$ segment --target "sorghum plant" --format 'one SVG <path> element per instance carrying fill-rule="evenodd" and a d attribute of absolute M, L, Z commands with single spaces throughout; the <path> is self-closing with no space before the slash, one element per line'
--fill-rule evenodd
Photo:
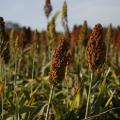
<path fill-rule="evenodd" d="M 60 42 L 57 48 L 56 48 L 52 59 L 51 68 L 49 75 L 49 80 L 50 84 L 54 85 L 55 86 L 62 82 L 62 81 L 64 78 L 65 73 L 65 69 L 69 59 L 68 54 L 69 44 L 67 40 L 65 39 L 64 39 L 61 41 Z"/>
<path fill-rule="evenodd" d="M 87 45 L 86 54 L 88 65 L 90 69 L 94 72 L 100 69 L 104 63 L 105 61 L 106 51 L 106 47 L 104 39 L 103 41 L 102 32 L 103 28 L 102 28 L 101 24 L 97 24 L 97 26 L 96 24 L 91 34 Z"/>
<path fill-rule="evenodd" d="M 88 65 L 91 71 L 91 78 L 89 88 L 87 103 L 86 110 L 86 112 L 85 117 L 86 119 L 89 114 L 89 108 L 90 96 L 92 83 L 93 79 L 93 75 L 94 73 L 99 71 L 103 64 L 104 64 L 106 55 L 106 48 L 105 41 L 103 39 L 102 35 L 103 29 L 101 24 L 96 24 L 95 27 L 94 27 L 89 39 L 87 46 L 86 52 Z"/>

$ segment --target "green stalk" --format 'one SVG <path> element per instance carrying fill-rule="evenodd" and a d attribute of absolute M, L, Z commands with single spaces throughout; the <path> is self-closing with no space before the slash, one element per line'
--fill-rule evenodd
<path fill-rule="evenodd" d="M 2 100 L 1 98 L 2 105 L 1 103 L 2 113 L 1 114 L 3 115 L 1 115 L 2 119 L 3 120 L 4 120 L 4 99 L 6 95 L 5 92 L 6 94 L 6 89 L 3 91 L 2 90 L 1 96 Z M 5 73 L 6 75 L 6 70 L 4 64 L 3 66 L 2 61 L 0 61 L 0 75 L 3 76 L 1 75 Z M 4 83 L 4 88 L 2 89 L 6 88 L 6 77 L 5 78 L 3 83 L 3 77 L 0 81 L 2 82 L 3 85 Z"/>
<path fill-rule="evenodd" d="M 20 120 L 19 107 L 19 98 L 16 92 L 16 97 L 17 109 L 17 113 L 16 117 L 17 115 L 17 120 Z"/>
<path fill-rule="evenodd" d="M 68 65 L 66 68 L 65 77 L 66 75 L 66 80 L 67 92 L 67 112 L 69 112 L 69 88 L 67 80 L 68 81 L 69 80 L 68 75 Z"/>
<path fill-rule="evenodd" d="M 89 109 L 90 103 L 91 91 L 93 78 L 93 71 L 91 71 L 90 80 L 89 88 L 87 101 L 86 111 L 85 116 L 85 120 L 87 118 L 89 114 L 89 111 L 90 107 Z"/>
<path fill-rule="evenodd" d="M 15 66 L 14 70 L 15 72 L 14 79 L 14 83 L 13 84 L 14 88 L 13 101 L 16 102 L 16 96 L 17 93 L 15 91 L 16 81 L 17 69 L 18 65 L 17 61 L 18 55 L 17 51 L 15 51 Z M 17 110 L 16 112 L 16 108 L 15 107 L 13 118 L 13 120 L 16 120 L 17 115 L 16 114 Z M 16 104 L 17 104 L 18 103 L 16 103 Z"/>
<path fill-rule="evenodd" d="M 3 105 L 3 101 L 4 97 L 3 99 L 3 93 L 1 94 L 2 100 L 1 99 L 2 105 L 1 106 L 2 110 L 2 114 L 1 117 L 2 115 L 2 120 L 3 120 L 3 116 L 4 118 L 3 113 L 4 108 Z M 2 75 L 2 64 L 0 60 L 0 75 Z M 2 83 L 2 80 L 1 81 Z"/>
<path fill-rule="evenodd" d="M 35 53 L 34 51 L 33 55 L 32 68 L 32 81 L 34 77 L 35 64 Z M 32 92 L 32 82 L 31 84 L 31 94 Z"/>
<path fill-rule="evenodd" d="M 4 120 L 3 112 L 4 110 L 4 105 L 3 107 L 5 96 L 6 98 L 6 77 L 5 75 L 4 84 L 4 90 L 2 96 L 2 119 Z M 6 76 L 6 68 L 5 67 L 7 66 L 3 65 L 3 69 L 5 73 Z M 5 112 L 4 113 L 5 115 Z"/>
<path fill-rule="evenodd" d="M 50 92 L 50 94 L 48 104 L 46 114 L 45 120 L 48 120 L 49 116 L 50 107 L 52 99 L 54 88 L 53 84 Z"/>
<path fill-rule="evenodd" d="M 17 62 L 16 60 L 15 66 L 15 70 L 14 83 L 14 92 L 15 92 L 15 88 L 16 82 L 16 78 L 15 78 L 17 70 Z M 15 120 L 16 111 L 16 107 L 15 109 L 13 119 L 14 120 Z M 15 93 L 14 94 L 13 101 L 17 98 L 16 97 Z"/>
<path fill-rule="evenodd" d="M 2 93 L 2 120 L 3 120 L 4 116 L 3 115 L 4 106 L 3 108 L 3 98 L 4 100 L 3 95 Z"/>

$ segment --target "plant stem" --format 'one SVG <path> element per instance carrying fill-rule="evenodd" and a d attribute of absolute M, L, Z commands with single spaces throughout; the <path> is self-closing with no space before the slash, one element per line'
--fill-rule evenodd
<path fill-rule="evenodd" d="M 3 120 L 3 108 L 4 110 L 3 105 L 3 93 L 2 96 L 2 120 Z"/>
<path fill-rule="evenodd" d="M 91 71 L 90 80 L 89 88 L 87 101 L 86 111 L 85 115 L 85 119 L 88 117 L 89 113 L 89 104 L 90 102 L 91 90 L 93 78 L 93 71 Z"/>
<path fill-rule="evenodd" d="M 14 88 L 13 101 L 16 102 L 16 92 L 15 88 L 16 86 L 16 82 L 17 70 L 18 64 L 17 60 L 18 56 L 16 51 L 15 54 L 15 64 L 14 73 L 15 71 L 14 78 L 14 83 L 13 84 Z M 17 119 L 16 118 L 16 107 L 14 110 L 13 120 Z"/>
<path fill-rule="evenodd" d="M 3 96 L 3 92 L 1 95 L 2 101 L 1 99 L 2 105 L 1 104 L 2 111 L 1 115 L 2 113 L 1 117 L 2 115 L 2 120 L 3 120 L 3 111 L 4 109 L 3 106 L 4 108 L 3 103 L 3 98 L 4 100 Z M 2 75 L 2 69 L 3 65 L 2 67 L 2 62 L 0 60 L 0 75 Z M 0 81 L 3 83 L 1 79 Z"/>
<path fill-rule="evenodd" d="M 33 81 L 34 76 L 35 66 L 35 53 L 34 51 L 33 55 L 32 68 L 32 79 Z M 32 92 L 32 82 L 31 83 L 31 94 Z"/>
<path fill-rule="evenodd" d="M 49 116 L 50 106 L 52 99 L 54 88 L 53 84 L 50 92 L 50 94 L 48 104 L 46 114 L 45 120 L 48 120 Z"/>

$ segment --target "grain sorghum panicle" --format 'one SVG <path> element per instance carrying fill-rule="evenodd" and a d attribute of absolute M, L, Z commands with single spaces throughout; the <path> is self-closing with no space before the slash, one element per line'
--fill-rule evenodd
<path fill-rule="evenodd" d="M 44 9 L 46 17 L 48 18 L 52 10 L 51 1 L 50 0 L 46 0 L 45 3 Z"/>
<path fill-rule="evenodd" d="M 9 36 L 6 34 L 5 27 L 4 19 L 1 17 L 0 18 L 0 55 L 3 60 L 4 60 L 5 64 L 7 64 L 8 63 L 10 58 L 10 55 L 9 46 L 10 48 L 9 43 Z"/>
<path fill-rule="evenodd" d="M 96 70 L 99 70 L 101 68 L 105 61 L 106 52 L 106 48 L 105 41 L 103 39 L 102 35 L 103 29 L 101 24 L 96 24 L 90 36 L 87 46 L 86 55 L 88 63 L 89 68 L 94 72 L 96 72 Z"/>
<path fill-rule="evenodd" d="M 120 26 L 117 26 L 117 29 L 115 30 L 113 42 L 114 47 L 116 51 L 116 52 L 120 52 Z"/>
<path fill-rule="evenodd" d="M 69 60 L 69 56 L 68 52 L 69 46 L 69 42 L 64 38 L 65 39 L 61 40 L 58 46 L 55 50 L 54 54 L 53 55 L 51 66 L 51 69 L 49 75 L 49 80 L 50 84 L 54 85 L 55 86 L 62 82 L 63 78 L 64 80 L 65 73 L 65 69 L 67 64 Z"/>

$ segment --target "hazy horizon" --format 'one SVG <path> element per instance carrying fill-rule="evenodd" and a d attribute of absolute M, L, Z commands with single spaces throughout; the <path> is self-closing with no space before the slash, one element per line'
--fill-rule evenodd
<path fill-rule="evenodd" d="M 68 19 L 70 28 L 75 24 L 83 24 L 84 20 L 87 20 L 89 26 L 92 27 L 97 23 L 100 22 L 103 26 L 107 26 L 110 23 L 112 23 L 114 27 L 115 26 L 120 24 L 120 18 L 117 14 L 119 13 L 120 9 L 120 1 L 118 0 L 75 0 L 67 0 L 68 6 Z M 9 21 L 13 22 L 18 23 L 22 26 L 29 26 L 33 29 L 37 29 L 39 30 L 46 29 L 47 20 L 44 14 L 44 10 L 43 9 L 45 0 L 20 0 L 21 1 L 15 0 L 11 0 L 13 1 L 7 0 L 0 0 L 1 4 L 0 5 L 1 10 L 0 11 L 0 16 L 1 16 L 6 20 L 4 21 Z M 53 8 L 53 10 L 51 16 L 58 10 L 61 10 L 62 6 L 64 0 L 51 0 Z M 57 20 L 56 25 L 57 23 L 57 29 L 61 30 L 62 29 L 61 25 L 60 16 Z"/>

